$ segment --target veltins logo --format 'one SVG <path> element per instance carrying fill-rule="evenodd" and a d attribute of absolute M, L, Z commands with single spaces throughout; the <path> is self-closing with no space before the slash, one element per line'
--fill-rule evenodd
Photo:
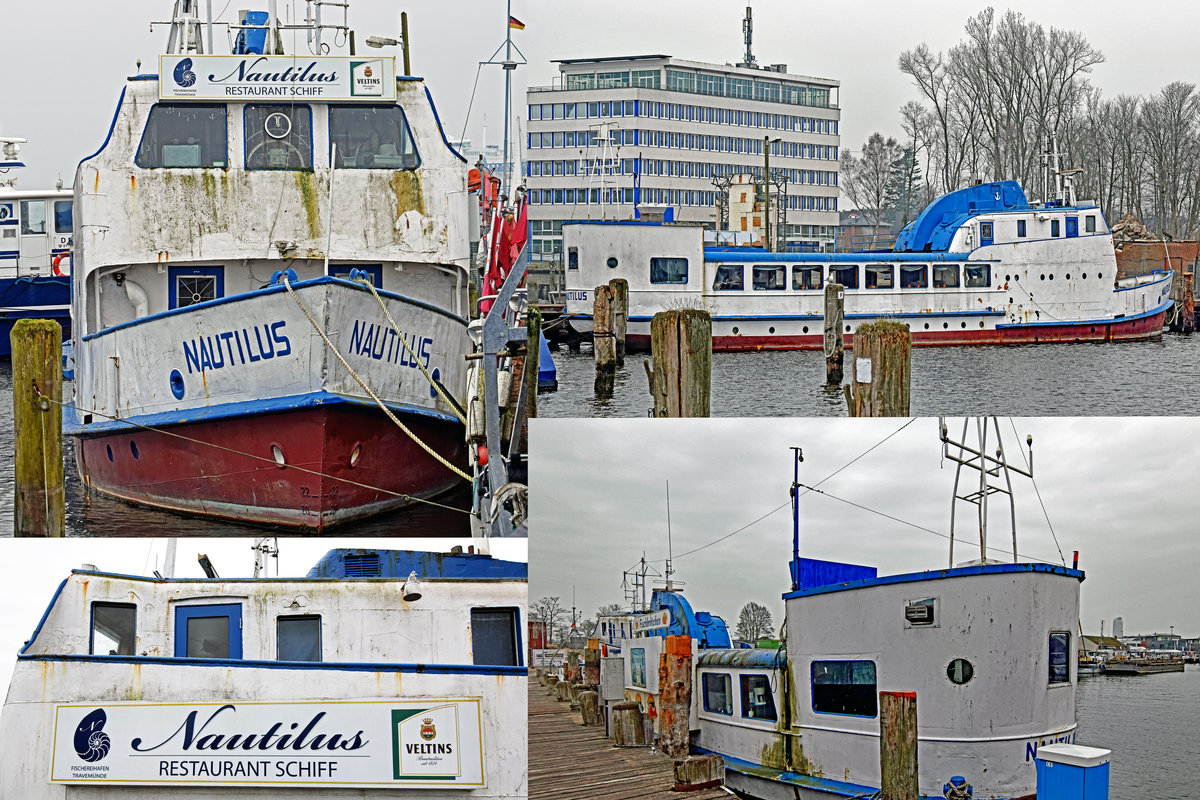
<path fill-rule="evenodd" d="M 457 707 L 453 704 L 429 708 L 392 709 L 392 731 L 394 780 L 434 781 L 453 780 L 461 776 L 458 734 L 458 720 Z"/>
<path fill-rule="evenodd" d="M 351 96 L 374 96 L 381 97 L 384 93 L 384 77 L 383 63 L 380 59 L 370 61 L 351 61 Z"/>
<path fill-rule="evenodd" d="M 108 754 L 110 747 L 110 737 L 102 731 L 107 719 L 107 715 L 103 709 L 96 709 L 85 716 L 76 728 L 73 742 L 75 751 L 80 758 L 88 762 L 96 762 L 101 760 Z"/>
<path fill-rule="evenodd" d="M 183 58 L 176 66 L 173 73 L 174 80 L 179 86 L 184 88 L 192 86 L 196 80 L 196 74 L 192 71 L 193 61 L 189 58 Z"/>

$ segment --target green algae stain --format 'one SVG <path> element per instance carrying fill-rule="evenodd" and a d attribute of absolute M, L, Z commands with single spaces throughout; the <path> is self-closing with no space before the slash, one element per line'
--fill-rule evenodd
<path fill-rule="evenodd" d="M 396 200 L 396 218 L 411 210 L 415 210 L 424 216 L 425 212 L 424 199 L 420 178 L 415 171 L 402 171 L 398 170 L 393 172 L 390 181 L 391 187 Z"/>
<path fill-rule="evenodd" d="M 319 219 L 319 204 L 316 189 L 313 185 L 313 178 L 312 173 L 304 171 L 295 172 L 295 178 L 305 212 L 309 235 L 310 239 L 321 239 L 321 234 Z"/>

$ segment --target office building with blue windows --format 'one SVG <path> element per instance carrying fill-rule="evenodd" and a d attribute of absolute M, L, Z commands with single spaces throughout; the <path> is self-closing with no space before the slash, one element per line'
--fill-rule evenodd
<path fill-rule="evenodd" d="M 561 262 L 561 221 L 585 219 L 628 219 L 665 214 L 680 222 L 696 222 L 715 229 L 754 230 L 754 220 L 729 215 L 728 186 L 744 187 L 748 176 L 762 176 L 765 146 L 769 148 L 773 236 L 779 249 L 833 250 L 838 222 L 839 122 L 839 81 L 791 74 L 780 64 L 762 67 L 694 62 L 663 55 L 557 60 L 560 74 L 552 86 L 531 86 L 527 91 L 527 124 L 523 155 L 524 180 L 529 190 L 533 261 Z"/>

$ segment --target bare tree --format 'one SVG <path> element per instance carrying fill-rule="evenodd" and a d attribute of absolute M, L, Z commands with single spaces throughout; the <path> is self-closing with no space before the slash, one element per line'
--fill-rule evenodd
<path fill-rule="evenodd" d="M 560 603 L 560 598 L 556 596 L 552 597 L 546 596 L 533 603 L 531 609 L 531 616 L 542 620 L 545 625 L 547 642 L 553 642 L 557 640 L 555 633 L 564 621 L 567 613 Z"/>
<path fill-rule="evenodd" d="M 770 635 L 773 631 L 773 625 L 770 611 L 763 606 L 752 601 L 745 604 L 741 610 L 736 628 L 736 635 L 738 639 L 749 642 L 753 642 L 760 638 Z"/>
<path fill-rule="evenodd" d="M 875 131 L 863 146 L 860 156 L 856 158 L 849 152 L 844 154 L 842 162 L 841 188 L 868 223 L 877 229 L 893 203 L 893 164 L 903 156 L 903 150 L 892 137 L 885 140 L 881 133 Z"/>

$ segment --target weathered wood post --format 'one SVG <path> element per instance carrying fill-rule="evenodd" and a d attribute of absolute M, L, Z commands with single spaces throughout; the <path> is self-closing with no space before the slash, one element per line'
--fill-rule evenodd
<path fill-rule="evenodd" d="M 1182 308 L 1181 331 L 1185 333 L 1192 333 L 1195 327 L 1194 272 L 1184 272 L 1182 276 Z"/>
<path fill-rule="evenodd" d="M 698 756 L 692 756 L 675 761 L 674 768 L 675 791 L 694 791 L 724 785 L 725 764 L 721 755 L 711 754 Z"/>
<path fill-rule="evenodd" d="M 905 324 L 893 321 L 877 321 L 858 326 L 855 330 L 853 344 L 853 373 L 849 384 L 845 389 L 850 417 L 908 416 L 910 407 L 911 353 L 911 333 Z"/>
<path fill-rule="evenodd" d="M 539 381 L 541 332 L 542 318 L 540 310 L 535 307 L 529 307 L 527 319 L 527 338 L 524 370 L 525 394 L 526 402 L 524 427 L 527 428 L 529 419 L 536 418 L 537 414 L 537 401 Z M 524 435 L 521 442 L 525 443 Z"/>
<path fill-rule="evenodd" d="M 598 726 L 604 724 L 599 712 L 598 692 L 590 690 L 579 693 L 578 699 L 583 726 Z"/>
<path fill-rule="evenodd" d="M 564 666 L 564 672 L 566 679 L 573 684 L 579 681 L 580 677 L 580 651 L 568 650 L 566 657 L 566 662 Z"/>
<path fill-rule="evenodd" d="M 683 309 L 656 313 L 652 319 L 651 328 L 653 367 L 650 361 L 644 362 L 649 381 L 650 393 L 653 399 L 652 417 L 710 417 L 711 366 L 712 356 L 712 326 L 709 312 L 696 309 Z"/>
<path fill-rule="evenodd" d="M 918 800 L 917 717 L 917 700 L 915 692 L 888 692 L 880 691 L 880 746 L 881 792 L 883 800 Z"/>
<path fill-rule="evenodd" d="M 637 702 L 629 701 L 624 701 L 614 705 L 612 708 L 614 743 L 616 747 L 629 746 L 644 746 L 646 742 L 641 710 Z"/>
<path fill-rule="evenodd" d="M 593 331 L 592 336 L 595 365 L 594 393 L 603 398 L 612 397 L 617 361 L 615 339 L 612 328 L 612 290 L 607 286 L 597 286 L 594 291 L 593 314 Z"/>
<path fill-rule="evenodd" d="M 615 342 L 616 362 L 618 366 L 623 366 L 626 349 L 626 336 L 628 316 L 628 280 L 618 278 L 610 281 L 608 285 L 611 293 L 611 308 L 612 330 Z"/>
<path fill-rule="evenodd" d="M 660 656 L 659 673 L 659 682 L 661 701 L 659 707 L 659 747 L 664 754 L 676 758 L 686 758 L 689 754 L 689 736 L 690 730 L 689 717 L 692 688 L 692 663 L 691 640 L 689 636 L 666 636 L 664 651 Z"/>
<path fill-rule="evenodd" d="M 472 281 L 468 285 L 468 307 L 470 319 L 477 319 L 481 316 L 479 309 L 479 302 L 480 294 L 478 286 Z"/>
<path fill-rule="evenodd" d="M 13 391 L 13 422 L 15 438 L 15 480 L 14 533 L 18 536 L 39 536 L 60 537 L 65 535 L 65 501 L 62 435 L 62 328 L 55 320 L 20 319 L 16 322 L 10 336 L 12 356 Z"/>
<path fill-rule="evenodd" d="M 571 685 L 569 680 L 560 680 L 555 685 L 556 694 L 555 695 L 557 701 L 562 702 L 566 702 L 570 700 L 570 695 Z"/>
<path fill-rule="evenodd" d="M 843 379 L 844 341 L 843 329 L 844 321 L 844 286 L 838 283 L 831 282 L 826 284 L 824 300 L 824 350 L 826 362 L 826 384 L 830 386 L 840 386 Z"/>
<path fill-rule="evenodd" d="M 600 682 L 600 652 L 598 648 L 598 641 L 594 640 L 589 640 L 588 649 L 583 652 L 583 673 L 582 682 L 592 687 L 598 686 Z"/>

